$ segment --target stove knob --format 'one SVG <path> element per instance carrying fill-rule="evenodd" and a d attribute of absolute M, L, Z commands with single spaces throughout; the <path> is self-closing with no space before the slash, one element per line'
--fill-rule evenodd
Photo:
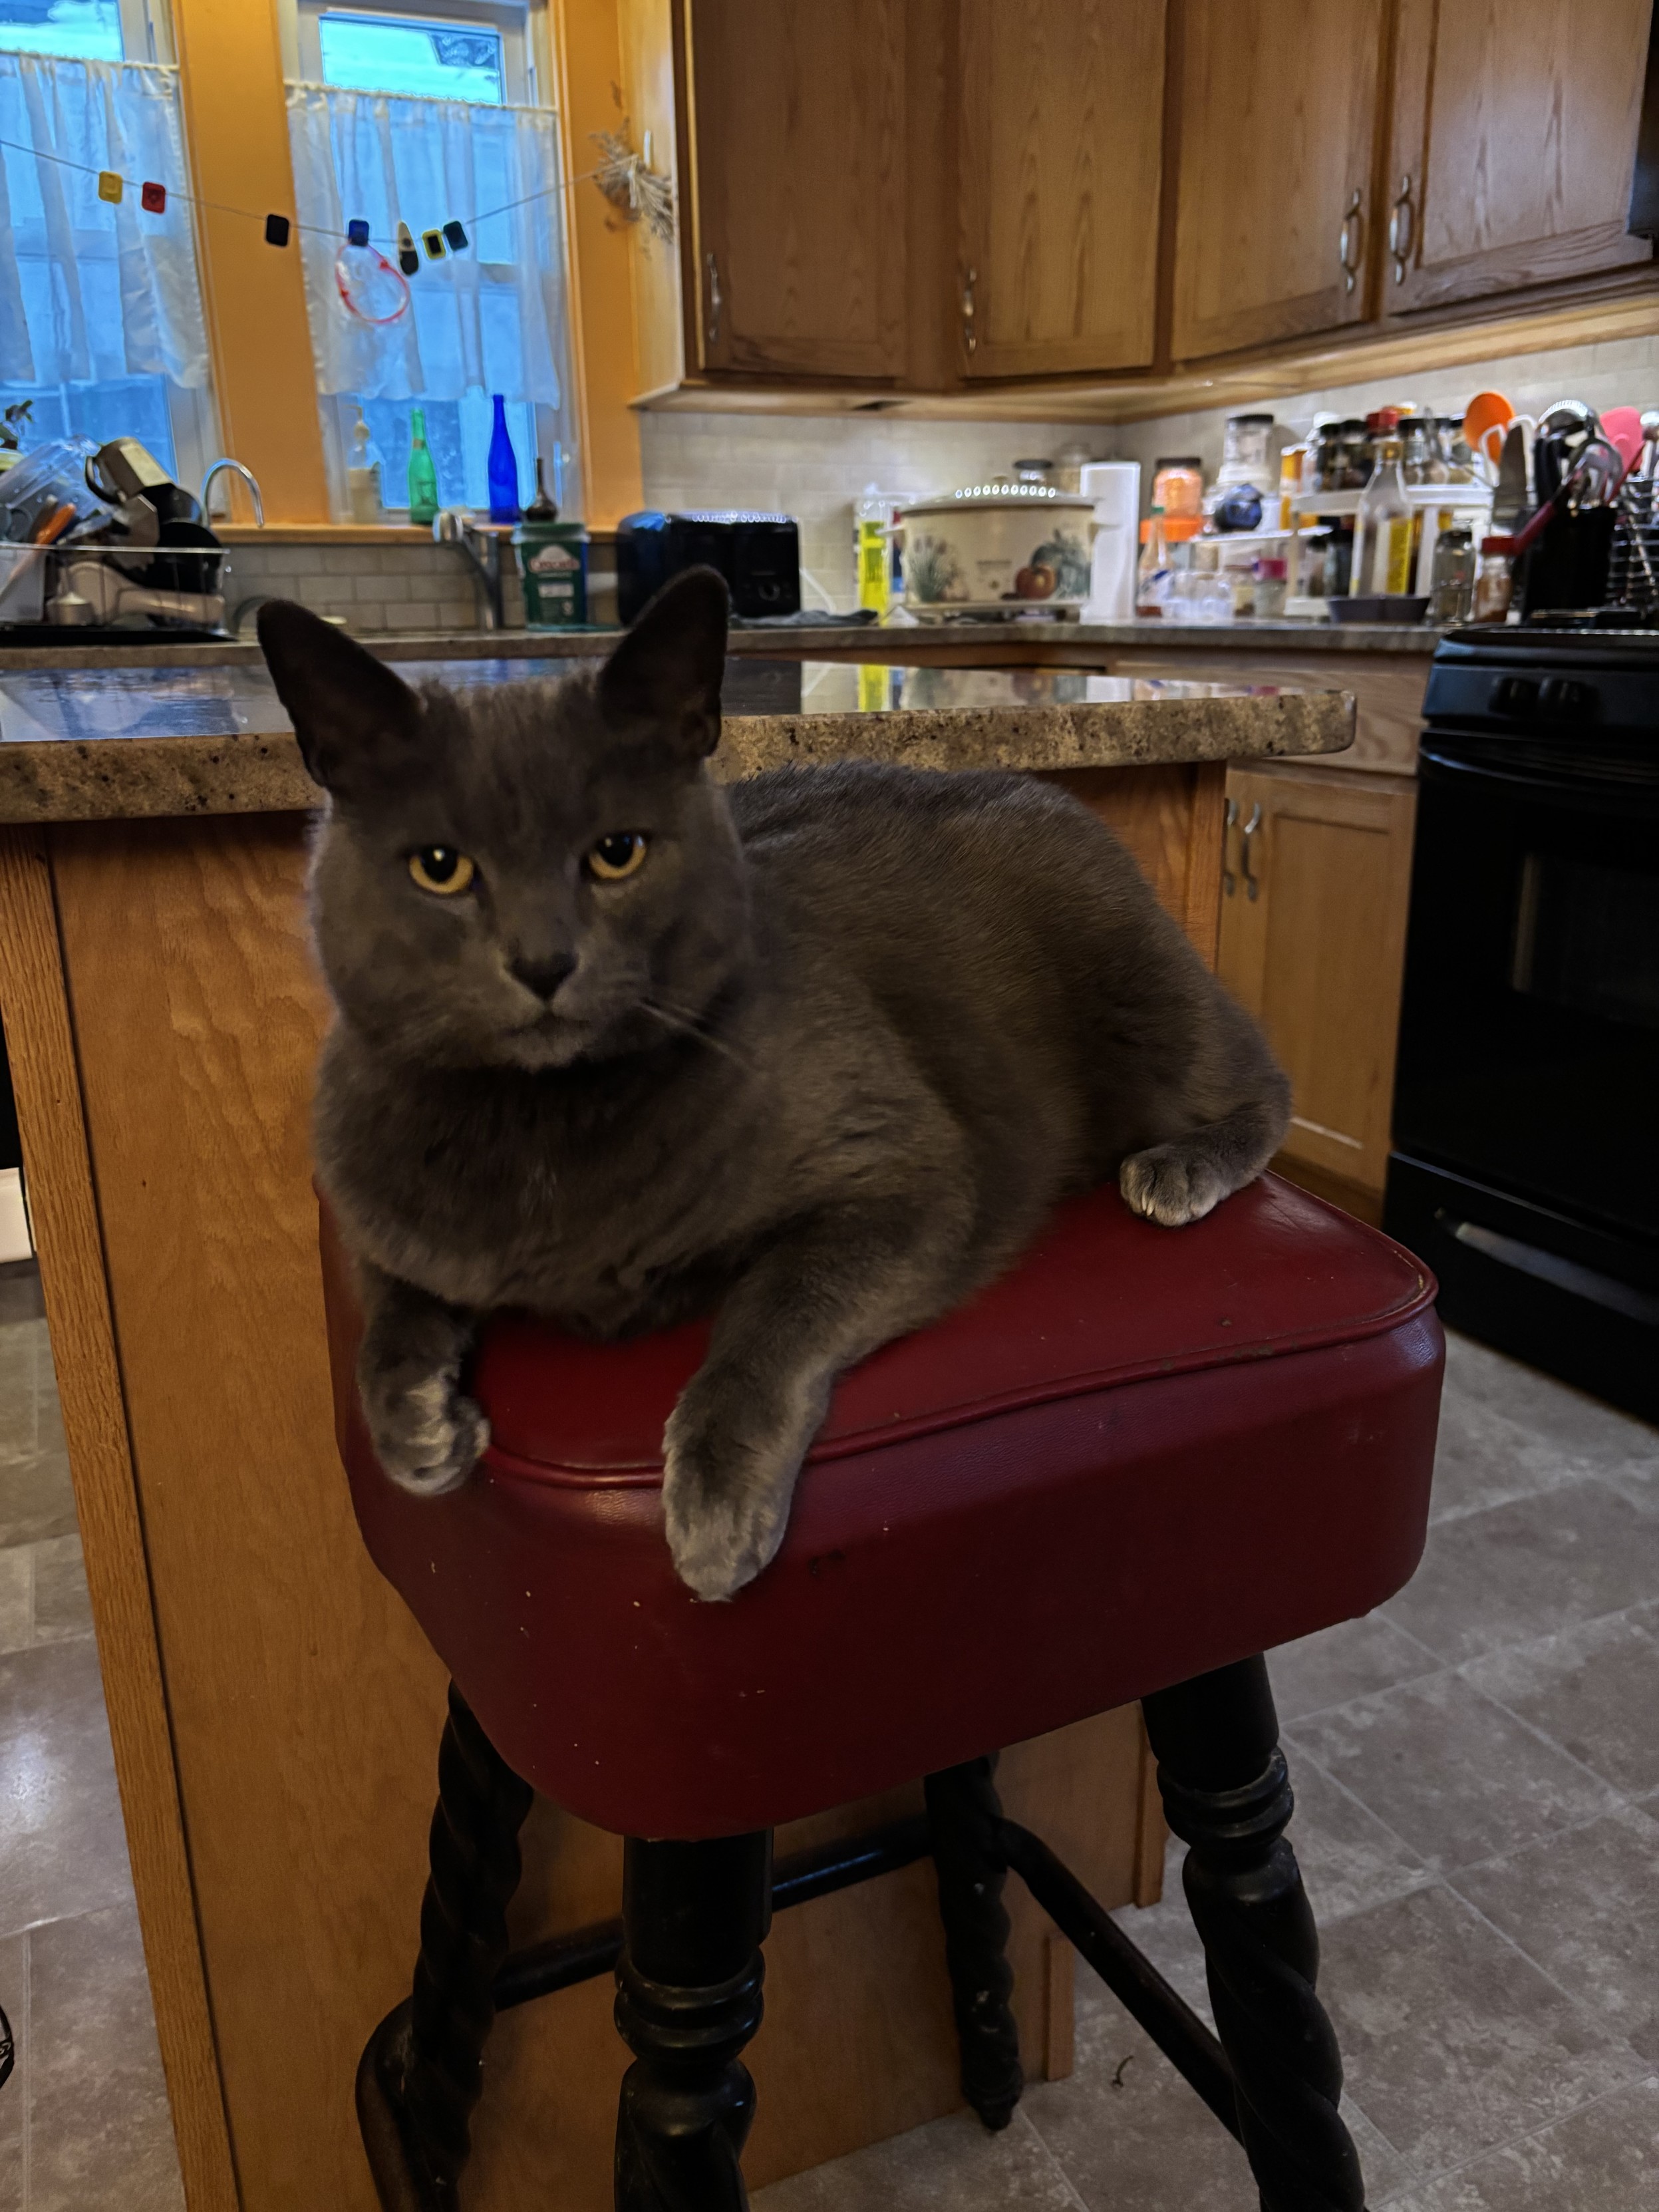
<path fill-rule="evenodd" d="M 1492 712 L 1513 717 L 1523 716 L 1530 713 L 1537 703 L 1540 688 L 1534 679 L 1514 675 L 1499 678 L 1492 686 L 1489 698 L 1489 705 Z"/>
<path fill-rule="evenodd" d="M 1583 682 L 1563 678 L 1549 678 L 1543 681 L 1539 692 L 1539 703 L 1547 713 L 1555 716 L 1589 716 L 1595 712 L 1596 695 L 1593 685 Z"/>

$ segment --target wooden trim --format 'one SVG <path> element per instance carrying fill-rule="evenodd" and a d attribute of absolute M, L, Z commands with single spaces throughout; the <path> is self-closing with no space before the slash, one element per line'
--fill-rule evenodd
<path fill-rule="evenodd" d="M 316 521 L 261 526 L 219 521 L 213 525 L 215 534 L 228 545 L 265 546 L 317 544 L 335 547 L 355 544 L 371 545 L 428 544 L 434 542 L 429 526 L 345 524 Z"/>
<path fill-rule="evenodd" d="M 266 513 L 273 521 L 325 520 L 329 511 L 314 365 L 297 246 L 280 250 L 265 246 L 259 222 L 230 208 L 294 214 L 294 186 L 275 0 L 171 0 L 179 55 L 185 142 L 194 190 L 204 204 L 198 211 L 198 247 L 222 450 L 244 461 L 259 480 Z"/>
<path fill-rule="evenodd" d="M 239 2203 L 205 1979 L 105 1267 L 46 836 L 37 830 L 0 829 L 0 993 L 50 1328 L 147 1966 L 189 2212 L 236 2212 Z"/>
<path fill-rule="evenodd" d="M 1187 934 L 1212 972 L 1218 956 L 1227 765 L 1224 763 L 1203 763 L 1192 769 L 1192 810 L 1188 845 L 1188 866 L 1182 920 Z"/>
<path fill-rule="evenodd" d="M 1168 1832 L 1157 1779 L 1157 1765 L 1142 1719 L 1139 1723 L 1141 1750 L 1139 1773 L 1139 1795 L 1136 1828 L 1132 1901 L 1140 1908 L 1158 1904 L 1163 1896 L 1165 1847 Z"/>

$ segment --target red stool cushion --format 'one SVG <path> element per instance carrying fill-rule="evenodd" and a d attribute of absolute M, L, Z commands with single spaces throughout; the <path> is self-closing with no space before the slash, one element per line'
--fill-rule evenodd
<path fill-rule="evenodd" d="M 1424 1543 L 1443 1349 L 1428 1272 L 1401 1247 L 1272 1176 L 1174 1233 L 1134 1217 L 1111 1188 L 1069 1202 L 1018 1267 L 936 1327 L 887 1347 L 844 1377 L 798 1488 L 787 1535 L 775 1563 L 730 1604 L 702 1604 L 673 1577 L 660 1523 L 661 1429 L 679 1389 L 703 1355 L 706 1325 L 597 1346 L 529 1318 L 502 1316 L 484 1334 L 473 1384 L 492 1424 L 492 1448 L 463 1490 L 435 1501 L 409 1498 L 380 1473 L 362 1421 L 353 1378 L 358 1323 L 349 1267 L 324 1216 L 324 1255 L 340 1448 L 368 1550 L 411 1608 L 503 1757 L 538 1789 L 591 1822 L 629 1834 L 697 1838 L 779 1824 L 1028 1738 L 1370 1609 L 1410 1577 Z"/>

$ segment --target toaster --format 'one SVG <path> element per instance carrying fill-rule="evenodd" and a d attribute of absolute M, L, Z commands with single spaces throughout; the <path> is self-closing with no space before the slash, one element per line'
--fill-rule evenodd
<path fill-rule="evenodd" d="M 787 515 L 739 512 L 672 513 L 648 509 L 624 517 L 617 528 L 617 608 L 621 622 L 629 624 L 661 586 L 688 568 L 707 565 L 716 569 L 728 583 L 734 617 L 744 619 L 796 614 L 800 609 L 800 567 L 798 523 Z"/>

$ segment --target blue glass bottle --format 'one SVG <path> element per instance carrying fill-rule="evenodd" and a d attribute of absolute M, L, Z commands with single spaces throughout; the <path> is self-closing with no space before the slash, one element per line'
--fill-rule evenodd
<path fill-rule="evenodd" d="M 491 522 L 512 524 L 520 520 L 519 478 L 516 455 L 507 426 L 504 395 L 493 394 L 494 423 L 488 459 L 489 511 Z"/>

